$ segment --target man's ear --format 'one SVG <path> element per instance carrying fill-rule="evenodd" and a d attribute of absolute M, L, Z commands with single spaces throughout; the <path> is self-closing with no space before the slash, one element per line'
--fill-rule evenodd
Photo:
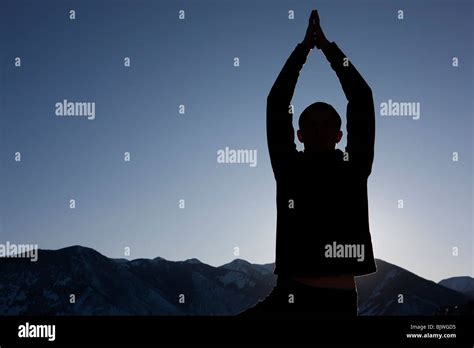
<path fill-rule="evenodd" d="M 340 132 L 339 130 L 336 138 L 336 143 L 339 143 L 343 135 L 343 133 L 340 129 Z"/>
<path fill-rule="evenodd" d="M 301 130 L 297 130 L 297 135 L 298 139 L 302 144 L 304 143 L 303 139 L 303 135 Z"/>

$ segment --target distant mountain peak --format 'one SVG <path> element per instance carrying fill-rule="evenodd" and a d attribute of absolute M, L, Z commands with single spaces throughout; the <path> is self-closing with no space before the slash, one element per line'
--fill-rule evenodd
<path fill-rule="evenodd" d="M 228 263 L 221 266 L 219 267 L 222 268 L 237 271 L 241 271 L 248 267 L 251 267 L 252 265 L 251 263 L 245 260 L 241 259 L 234 259 L 234 260 Z"/>
<path fill-rule="evenodd" d="M 199 259 L 195 258 L 191 258 L 184 261 L 184 262 L 192 264 L 202 264 L 202 263 Z"/>
<path fill-rule="evenodd" d="M 48 255 L 46 254 L 53 255 L 64 255 L 77 257 L 89 259 L 90 258 L 108 258 L 92 248 L 86 247 L 79 245 L 74 245 L 55 250 L 43 249 L 39 249 L 39 254 Z"/>
<path fill-rule="evenodd" d="M 359 296 L 359 315 L 432 315 L 441 308 L 450 305 L 459 305 L 464 304 L 467 300 L 466 296 L 456 291 L 449 289 L 429 280 L 423 278 L 405 269 L 380 259 L 376 259 L 377 268 L 377 272 L 364 276 L 356 277 L 357 289 Z M 400 295 L 403 295 L 403 302 L 398 301 Z"/>
<path fill-rule="evenodd" d="M 241 259 L 235 259 L 229 263 L 223 265 L 218 268 L 220 268 L 229 270 L 237 272 L 241 272 L 249 275 L 256 272 L 263 275 L 266 274 L 272 274 L 273 272 L 274 264 L 253 264 L 245 260 Z"/>
<path fill-rule="evenodd" d="M 87 247 L 86 247 L 79 245 L 72 245 L 74 246 L 70 246 L 58 249 L 59 250 L 50 250 L 53 251 L 61 252 L 74 253 L 84 253 L 91 252 L 96 253 L 98 252 L 94 249 Z"/>
<path fill-rule="evenodd" d="M 438 284 L 450 289 L 466 294 L 469 294 L 471 298 L 473 294 L 474 296 L 474 278 L 473 278 L 469 276 L 460 276 L 456 277 L 453 277 L 441 280 Z"/>

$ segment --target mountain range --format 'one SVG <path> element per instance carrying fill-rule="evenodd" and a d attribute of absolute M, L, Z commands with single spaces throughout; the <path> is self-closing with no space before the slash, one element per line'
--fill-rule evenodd
<path fill-rule="evenodd" d="M 109 258 L 90 248 L 74 246 L 56 250 L 38 250 L 38 262 L 17 258 L 0 259 L 0 315 L 234 315 L 252 306 L 267 296 L 275 285 L 276 277 L 273 273 L 273 264 L 258 265 L 239 259 L 218 267 L 210 266 L 196 259 L 181 261 L 169 261 L 162 258 L 126 260 Z M 356 278 L 360 315 L 397 315 L 472 314 L 474 286 L 474 279 L 470 277 L 457 277 L 446 279 L 437 284 L 395 265 L 376 259 L 378 272 L 369 275 Z"/>

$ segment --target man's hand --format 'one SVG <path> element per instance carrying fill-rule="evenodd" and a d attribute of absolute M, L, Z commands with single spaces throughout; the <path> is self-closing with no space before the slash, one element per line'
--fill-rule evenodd
<path fill-rule="evenodd" d="M 316 10 L 313 10 L 310 16 L 308 25 L 304 39 L 302 43 L 305 45 L 308 50 L 309 50 L 313 49 L 316 45 L 316 37 L 315 33 L 316 25 L 316 20 L 319 24 L 319 18 Z"/>
<path fill-rule="evenodd" d="M 316 47 L 319 49 L 321 49 L 326 46 L 329 42 L 325 36 L 325 35 L 321 28 L 320 23 L 319 15 L 317 10 L 313 10 L 311 13 L 303 44 L 310 50 Z"/>
<path fill-rule="evenodd" d="M 315 25 L 314 23 L 314 28 L 315 46 L 319 49 L 324 48 L 327 44 L 328 46 L 329 42 L 325 36 L 325 35 L 320 25 L 320 21 L 319 16 L 317 10 L 313 10 L 311 14 L 315 13 L 314 17 Z"/>

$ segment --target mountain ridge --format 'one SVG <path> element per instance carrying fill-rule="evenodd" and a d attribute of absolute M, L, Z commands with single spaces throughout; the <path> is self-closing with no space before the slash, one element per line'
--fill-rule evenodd
<path fill-rule="evenodd" d="M 0 269 L 0 313 L 7 315 L 234 315 L 252 306 L 267 296 L 275 285 L 276 277 L 273 273 L 273 264 L 253 264 L 240 258 L 217 267 L 206 264 L 195 258 L 179 261 L 171 261 L 158 257 L 151 259 L 111 259 L 91 248 L 75 245 L 57 250 L 38 250 L 38 262 L 31 262 L 26 259 L 3 259 Z M 429 315 L 442 311 L 446 307 L 458 308 L 469 300 L 464 294 L 420 277 L 413 273 L 390 263 L 377 259 L 378 273 L 356 278 L 359 300 L 359 315 Z M 74 304 L 69 300 L 73 294 L 75 299 Z M 400 304 L 400 294 L 403 300 Z"/>

